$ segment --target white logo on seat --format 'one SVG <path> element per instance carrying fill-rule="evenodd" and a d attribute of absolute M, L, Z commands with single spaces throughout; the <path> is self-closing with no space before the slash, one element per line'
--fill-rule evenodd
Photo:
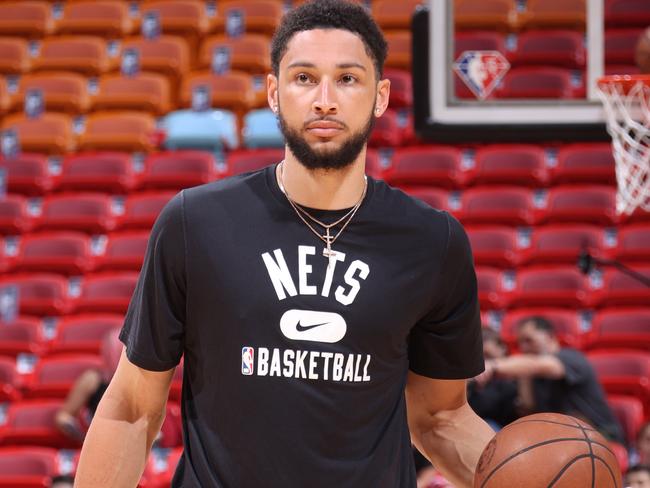
<path fill-rule="evenodd" d="M 341 340 L 345 336 L 347 329 L 346 323 L 342 316 L 335 313 L 303 310 L 292 309 L 284 313 L 280 321 L 280 327 L 282 332 L 288 339 L 330 343 L 335 343 Z"/>

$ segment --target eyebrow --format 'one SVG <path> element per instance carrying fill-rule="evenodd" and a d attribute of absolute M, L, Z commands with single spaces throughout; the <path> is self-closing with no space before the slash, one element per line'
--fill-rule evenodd
<path fill-rule="evenodd" d="M 367 71 L 366 67 L 359 63 L 353 62 L 349 62 L 345 63 L 340 63 L 335 66 L 339 69 L 357 68 L 362 70 Z M 316 68 L 316 65 L 314 63 L 303 61 L 297 61 L 292 63 L 287 67 L 288 69 L 293 68 L 299 67 L 310 68 Z"/>

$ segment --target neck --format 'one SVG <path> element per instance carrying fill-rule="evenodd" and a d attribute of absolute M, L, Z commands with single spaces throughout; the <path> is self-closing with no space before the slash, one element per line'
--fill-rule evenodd
<path fill-rule="evenodd" d="M 366 152 L 365 147 L 354 162 L 346 168 L 335 170 L 311 170 L 302 165 L 287 148 L 284 163 L 279 167 L 277 176 L 282 183 L 287 193 L 294 202 L 307 207 L 325 210 L 338 210 L 353 207 L 359 200 L 365 188 L 365 160 Z"/>

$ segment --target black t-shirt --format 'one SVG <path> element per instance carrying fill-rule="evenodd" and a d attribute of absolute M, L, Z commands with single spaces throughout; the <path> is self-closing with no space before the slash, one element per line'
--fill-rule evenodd
<path fill-rule="evenodd" d="M 555 356 L 563 363 L 565 370 L 565 376 L 559 379 L 535 378 L 533 382 L 533 392 L 536 404 L 536 408 L 540 411 L 558 412 L 584 419 L 611 440 L 619 442 L 624 442 L 622 431 L 614 415 L 609 407 L 603 390 L 592 367 L 585 356 L 579 351 L 569 348 L 562 348 Z"/>
<path fill-rule="evenodd" d="M 277 185 L 273 166 L 260 171 L 181 191 L 164 209 L 152 230 L 143 268 L 120 335 L 131 361 L 144 369 L 160 371 L 175 367 L 184 353 L 183 407 L 184 451 L 172 485 L 176 487 L 416 487 L 406 415 L 404 388 L 408 370 L 437 379 L 469 378 L 483 371 L 483 363 L 476 281 L 469 243 L 461 225 L 446 213 L 435 210 L 380 181 L 368 178 L 368 191 L 355 217 L 331 247 L 337 254 L 331 265 L 323 255 L 324 245 L 298 217 Z M 343 213 L 319 211 L 318 217 L 332 222 Z"/>

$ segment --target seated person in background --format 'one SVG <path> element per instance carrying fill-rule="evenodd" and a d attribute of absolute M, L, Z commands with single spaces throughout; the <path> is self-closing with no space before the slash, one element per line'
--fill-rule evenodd
<path fill-rule="evenodd" d="M 519 379 L 519 406 L 522 410 L 522 414 L 538 412 L 556 412 L 583 419 L 592 425 L 610 440 L 620 443 L 625 442 L 622 430 L 606 401 L 606 397 L 593 368 L 582 353 L 572 348 L 561 347 L 552 324 L 543 317 L 532 317 L 522 320 L 517 327 L 517 340 L 522 354 L 516 354 L 508 357 L 486 360 L 486 371 L 476 378 L 479 383 L 484 384 L 494 377 Z"/>
<path fill-rule="evenodd" d="M 624 486 L 630 488 L 650 488 L 650 466 L 646 465 L 634 465 L 629 468 L 626 473 L 625 477 Z"/>
<path fill-rule="evenodd" d="M 642 425 L 637 433 L 636 440 L 636 444 L 630 456 L 630 464 L 638 464 L 650 466 L 650 421 Z"/>
<path fill-rule="evenodd" d="M 85 432 L 78 420 L 78 416 L 86 407 L 92 419 L 100 400 L 103 395 L 118 364 L 122 348 L 121 343 L 118 338 L 119 329 L 109 331 L 103 339 L 101 353 L 104 365 L 103 370 L 88 370 L 81 374 L 69 392 L 65 402 L 56 415 L 55 421 L 58 428 L 66 435 L 81 442 L 85 436 Z"/>
<path fill-rule="evenodd" d="M 519 418 L 516 410 L 517 390 L 516 381 L 508 378 L 492 377 L 487 383 L 469 382 L 468 391 L 468 401 L 473 410 L 482 418 L 488 422 L 493 428 L 497 430 Z M 497 331 L 488 327 L 482 328 L 483 352 L 486 360 L 502 358 L 506 357 L 509 350 Z"/>

